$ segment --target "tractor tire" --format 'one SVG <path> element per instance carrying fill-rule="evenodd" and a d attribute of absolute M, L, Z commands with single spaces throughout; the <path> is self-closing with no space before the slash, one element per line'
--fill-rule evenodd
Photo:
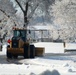
<path fill-rule="evenodd" d="M 24 53 L 24 59 L 26 59 L 27 58 L 25 54 L 25 51 Z"/>
<path fill-rule="evenodd" d="M 24 45 L 24 55 L 23 53 L 24 59 L 30 58 L 29 57 L 29 46 L 28 45 Z"/>
<path fill-rule="evenodd" d="M 10 59 L 12 58 L 12 54 L 7 51 L 7 58 L 11 58 Z"/>
<path fill-rule="evenodd" d="M 13 55 L 13 56 L 16 60 L 18 57 L 18 55 Z"/>
<path fill-rule="evenodd" d="M 35 46 L 34 45 L 30 45 L 30 58 L 35 58 Z"/>
<path fill-rule="evenodd" d="M 7 58 L 12 58 L 12 54 L 8 52 L 8 49 L 6 54 L 7 56 Z M 7 49 L 10 47 L 8 44 Z"/>

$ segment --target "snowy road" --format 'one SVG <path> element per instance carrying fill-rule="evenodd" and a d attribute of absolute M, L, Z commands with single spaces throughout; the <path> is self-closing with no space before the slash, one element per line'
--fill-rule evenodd
<path fill-rule="evenodd" d="M 43 57 L 36 57 L 33 59 L 25 59 L 21 56 L 18 57 L 18 59 L 13 59 L 15 58 L 9 59 L 7 59 L 6 55 L 0 55 L 0 64 L 7 64 L 11 63 L 18 64 L 34 64 L 34 61 L 38 59 L 40 59 L 44 60 L 42 59 L 46 60 L 46 59 L 50 61 L 51 60 L 56 60 L 67 61 L 71 61 L 76 62 L 76 55 L 68 54 L 62 54 L 64 55 L 58 54 L 49 54 L 51 55 L 47 55 Z M 35 64 L 36 64 L 36 63 L 35 62 Z"/>
<path fill-rule="evenodd" d="M 73 54 L 66 53 L 62 54 L 46 54 L 45 59 L 58 60 L 68 60 L 76 62 L 76 54 Z"/>
<path fill-rule="evenodd" d="M 49 56 L 48 55 L 44 57 L 37 57 L 33 59 L 23 59 L 23 57 L 19 57 L 18 59 L 13 59 L 11 60 L 10 58 L 10 60 L 6 58 L 6 55 L 0 55 L 0 75 L 9 75 L 7 74 L 12 75 L 20 75 L 18 74 L 25 75 L 32 75 L 31 73 L 33 73 L 33 75 L 38 75 L 42 75 L 43 71 L 44 72 L 48 71 L 50 73 L 48 75 L 53 75 L 51 73 L 55 72 L 54 73 L 54 75 L 56 75 L 55 71 L 56 73 L 57 71 L 57 75 L 76 75 L 76 55 L 60 55 L 54 54 L 53 56 L 53 54 Z M 47 74 L 43 74 L 43 75 L 47 75 Z M 4 71 L 5 69 L 5 73 Z M 41 68 L 43 69 L 40 69 Z"/>
<path fill-rule="evenodd" d="M 15 63 L 15 64 L 34 64 L 34 62 L 35 60 L 39 59 L 39 60 L 41 59 L 42 61 L 43 59 L 46 60 L 46 59 L 50 61 L 50 60 L 58 60 L 58 61 L 60 60 L 60 61 L 73 61 L 73 62 L 76 62 L 76 55 L 72 55 L 70 54 L 70 55 L 67 54 L 67 55 L 62 55 L 60 54 L 59 56 L 58 54 L 53 54 L 49 56 L 47 55 L 47 56 L 43 56 L 43 57 L 36 57 L 34 59 L 24 59 L 23 57 L 20 57 L 18 59 L 12 59 L 11 60 L 6 58 L 4 55 L 5 58 L 3 58 L 3 59 L 5 59 L 5 63 L 7 59 L 9 62 L 11 62 L 11 63 Z M 2 58 L 1 59 L 2 59 Z M 46 63 L 47 63 L 47 62 Z"/>
<path fill-rule="evenodd" d="M 58 74 L 56 75 L 76 75 L 76 55 L 69 55 L 71 56 L 67 55 L 66 56 L 62 55 L 58 55 L 54 54 L 54 55 L 42 57 L 37 57 L 34 59 L 23 59 L 23 57 L 19 57 L 18 59 L 14 59 L 10 60 L 12 59 L 8 59 L 7 60 L 6 55 L 0 55 L 0 68 L 1 72 L 0 70 L 0 75 L 4 74 L 2 75 L 9 75 L 7 74 L 11 75 L 15 74 L 13 75 L 20 75 L 18 74 L 24 75 L 22 74 L 26 75 L 30 75 L 31 73 L 31 72 L 36 75 L 43 75 L 39 73 L 41 73 L 48 70 L 49 72 L 50 70 L 50 73 L 52 73 L 53 70 L 54 72 L 54 70 L 58 72 Z M 5 74 L 3 70 L 2 71 L 1 69 L 2 69 L 6 70 Z M 42 70 L 39 70 L 39 68 L 42 68 Z M 20 71 L 21 70 L 21 72 L 17 72 Z M 49 75 L 53 75 L 51 74 L 49 74 Z M 9 71 L 10 68 L 10 73 Z M 11 69 L 10 67 L 11 65 Z M 33 70 L 32 68 L 33 66 Z M 15 67 L 15 71 L 14 69 Z"/>
<path fill-rule="evenodd" d="M 67 54 L 67 53 L 64 54 L 64 53 L 60 53 L 61 51 L 58 51 L 58 49 L 60 50 L 59 48 L 61 48 L 61 47 L 57 46 L 58 48 L 57 50 L 54 50 L 56 52 L 57 51 L 59 52 L 59 54 L 58 53 L 54 53 L 54 54 L 53 53 L 47 53 L 52 51 L 48 51 L 48 52 L 46 51 L 46 53 L 44 57 L 35 57 L 34 59 L 23 59 L 23 57 L 18 57 L 18 59 L 7 59 L 7 57 L 6 57 L 6 46 L 4 46 L 4 48 L 3 48 L 2 52 L 0 52 L 0 75 L 76 75 L 76 54 L 70 54 L 71 53 Z M 48 47 L 50 44 L 47 46 Z M 52 48 L 53 50 L 54 48 Z M 64 52 L 63 50 L 62 52 Z M 40 45 L 40 42 L 39 45 Z M 75 46 L 76 47 L 76 45 Z M 51 44 L 52 45 L 52 44 Z M 59 44 L 60 45 L 60 44 Z M 50 49 L 51 49 L 51 48 Z M 56 49 L 56 48 L 55 49 Z"/>
<path fill-rule="evenodd" d="M 6 55 L 0 55 L 0 64 L 9 64 L 9 62 L 7 60 Z"/>

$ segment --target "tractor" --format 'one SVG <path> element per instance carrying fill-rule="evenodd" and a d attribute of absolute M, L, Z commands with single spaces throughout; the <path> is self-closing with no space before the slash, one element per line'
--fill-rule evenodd
<path fill-rule="evenodd" d="M 23 56 L 25 58 L 34 58 L 36 56 L 43 56 L 44 52 L 44 48 L 42 47 L 36 47 L 32 44 L 28 42 L 30 41 L 25 41 L 27 40 L 26 36 L 27 32 L 28 31 L 30 30 L 22 29 L 15 28 L 14 30 L 13 28 L 13 36 L 9 41 L 8 39 L 8 43 L 9 43 L 7 47 L 7 52 L 6 50 L 7 54 L 6 52 L 7 58 L 17 58 L 19 56 Z"/>

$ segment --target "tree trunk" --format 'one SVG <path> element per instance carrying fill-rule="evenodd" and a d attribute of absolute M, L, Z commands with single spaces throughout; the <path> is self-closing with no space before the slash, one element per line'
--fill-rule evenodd
<path fill-rule="evenodd" d="M 27 32 L 28 20 L 27 16 L 28 8 L 28 2 L 26 2 L 25 9 L 25 11 L 19 2 L 17 1 L 19 0 L 15 0 L 21 9 L 24 15 L 24 28 L 26 29 L 25 36 L 25 41 L 27 41 Z"/>
<path fill-rule="evenodd" d="M 27 1 L 25 8 L 26 10 L 24 12 L 24 27 L 27 29 L 28 22 L 27 17 L 28 7 L 28 3 Z"/>
<path fill-rule="evenodd" d="M 27 32 L 28 20 L 27 16 L 28 8 L 28 3 L 27 1 L 25 8 L 26 10 L 24 12 L 24 28 L 26 29 L 25 36 L 26 36 L 25 41 L 27 41 Z"/>

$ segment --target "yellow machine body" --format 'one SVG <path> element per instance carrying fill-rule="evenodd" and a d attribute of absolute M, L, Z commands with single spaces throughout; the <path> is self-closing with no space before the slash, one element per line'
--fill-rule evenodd
<path fill-rule="evenodd" d="M 15 39 L 14 37 L 14 42 L 13 42 L 12 38 L 10 43 L 7 47 L 7 57 L 10 58 L 15 57 L 16 58 L 21 55 L 25 57 L 23 58 L 32 58 L 33 57 L 34 58 L 36 56 L 43 56 L 45 49 L 42 47 L 34 47 L 34 45 L 30 45 L 30 43 L 28 42 L 23 41 L 20 37 L 16 37 L 20 39 L 16 40 Z M 18 30 L 20 31 L 22 31 L 20 30 L 25 31 L 21 29 L 22 30 L 18 29 L 15 29 L 18 31 Z M 15 47 L 14 48 L 15 44 L 17 44 L 17 47 Z M 14 45 L 14 46 L 13 46 L 13 45 Z"/>

